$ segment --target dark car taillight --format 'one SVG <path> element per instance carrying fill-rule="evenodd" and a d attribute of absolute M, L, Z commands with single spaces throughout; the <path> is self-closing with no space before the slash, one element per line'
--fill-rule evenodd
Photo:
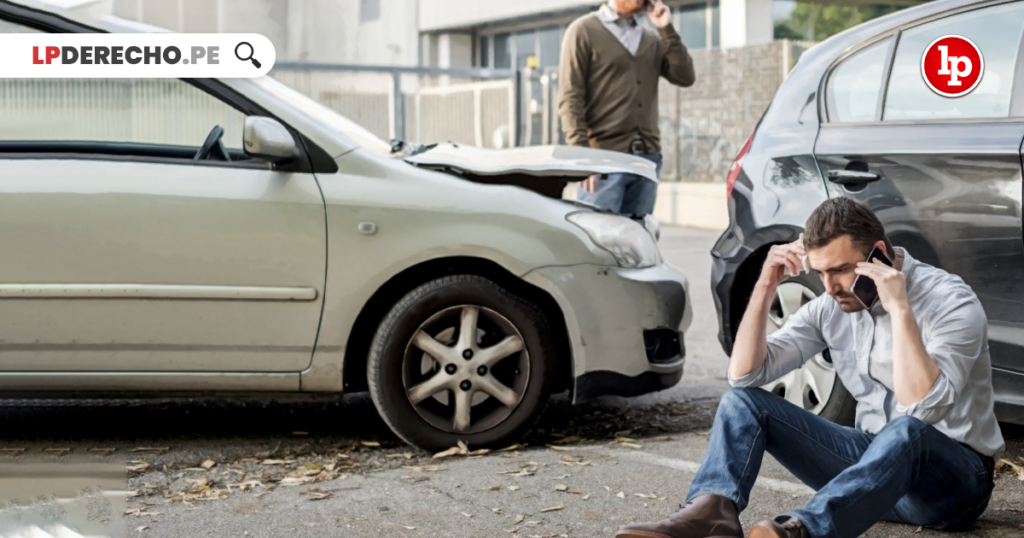
<path fill-rule="evenodd" d="M 742 168 L 744 159 L 750 148 L 754 134 L 754 132 L 752 132 L 736 156 L 728 172 L 727 179 L 727 197 L 730 197 L 736 180 Z"/>

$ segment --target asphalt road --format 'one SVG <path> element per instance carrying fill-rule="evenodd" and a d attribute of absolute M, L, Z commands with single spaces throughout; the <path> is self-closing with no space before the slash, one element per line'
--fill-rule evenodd
<path fill-rule="evenodd" d="M 663 230 L 662 247 L 667 259 L 688 274 L 696 315 L 686 337 L 689 356 L 684 380 L 673 389 L 635 399 L 605 398 L 576 408 L 562 398 L 554 400 L 524 445 L 501 452 L 436 459 L 401 444 L 386 428 L 365 396 L 355 395 L 330 403 L 278 404 L 258 401 L 235 403 L 191 402 L 115 408 L 56 408 L 5 414 L 6 432 L 0 462 L 32 458 L 54 461 L 128 462 L 127 536 L 163 537 L 410 537 L 611 537 L 618 525 L 660 519 L 678 508 L 701 460 L 718 397 L 726 389 L 725 358 L 717 342 L 717 325 L 709 288 L 710 248 L 717 234 L 677 228 Z M 767 455 L 750 504 L 742 516 L 744 525 L 803 505 L 813 493 Z M 1002 473 L 989 510 L 965 537 L 1024 537 L 1024 481 Z M 910 526 L 882 523 L 865 533 L 869 537 L 941 535 Z M 1024 464 L 1024 428 L 1003 425 L 1010 446 L 1005 458 Z"/>

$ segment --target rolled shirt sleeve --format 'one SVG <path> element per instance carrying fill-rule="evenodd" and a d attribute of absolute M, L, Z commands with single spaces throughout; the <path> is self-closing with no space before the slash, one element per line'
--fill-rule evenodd
<path fill-rule="evenodd" d="M 962 392 L 978 359 L 987 350 L 987 318 L 979 301 L 973 294 L 963 290 L 954 290 L 951 298 L 952 308 L 943 311 L 941 318 L 930 324 L 929 334 L 922 334 L 927 352 L 941 372 L 929 392 L 918 402 L 905 407 L 897 401 L 896 412 L 913 417 L 929 424 L 934 424 L 944 419 L 952 408 L 957 399 L 957 395 Z"/>
<path fill-rule="evenodd" d="M 780 329 L 767 336 L 768 351 L 765 360 L 759 368 L 743 376 L 736 378 L 729 377 L 729 384 L 734 387 L 754 387 L 761 386 L 778 379 L 801 366 L 809 359 L 828 347 L 820 328 L 822 300 L 831 300 L 830 296 L 824 295 L 800 307 Z"/>

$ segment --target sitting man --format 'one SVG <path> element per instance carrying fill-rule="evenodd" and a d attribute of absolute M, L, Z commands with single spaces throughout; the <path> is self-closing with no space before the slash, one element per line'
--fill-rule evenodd
<path fill-rule="evenodd" d="M 816 493 L 804 507 L 754 525 L 749 538 L 853 538 L 881 520 L 901 522 L 942 530 L 958 530 L 970 524 L 985 511 L 993 488 L 994 463 L 1005 447 L 994 413 L 986 316 L 975 293 L 958 277 L 913 259 L 903 248 L 893 248 L 877 215 L 860 203 L 842 196 L 825 201 L 808 218 L 803 242 L 772 246 L 738 330 L 729 368 L 730 390 L 721 398 L 703 462 L 690 487 L 684 508 L 660 523 L 623 526 L 616 538 L 698 538 L 743 536 L 738 515 L 747 505 L 765 450 Z M 783 376 L 826 348 L 842 382 L 857 401 L 855 429 L 836 425 L 758 387 Z M 803 255 L 828 292 L 800 308 L 780 330 L 766 336 L 767 316 L 778 284 L 803 269 Z M 857 276 L 871 279 L 877 287 L 877 302 L 865 307 L 850 290 Z M 894 267 L 865 261 L 874 247 L 881 248 Z"/>

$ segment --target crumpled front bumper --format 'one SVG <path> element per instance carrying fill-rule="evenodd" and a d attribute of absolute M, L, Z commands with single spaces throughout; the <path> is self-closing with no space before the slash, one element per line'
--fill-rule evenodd
<path fill-rule="evenodd" d="M 600 395 L 634 396 L 672 387 L 681 379 L 685 360 L 684 333 L 692 317 L 687 280 L 681 272 L 666 264 L 637 270 L 585 264 L 539 268 L 528 273 L 522 278 L 550 293 L 562 309 L 569 334 L 575 379 L 574 402 L 579 403 Z"/>

